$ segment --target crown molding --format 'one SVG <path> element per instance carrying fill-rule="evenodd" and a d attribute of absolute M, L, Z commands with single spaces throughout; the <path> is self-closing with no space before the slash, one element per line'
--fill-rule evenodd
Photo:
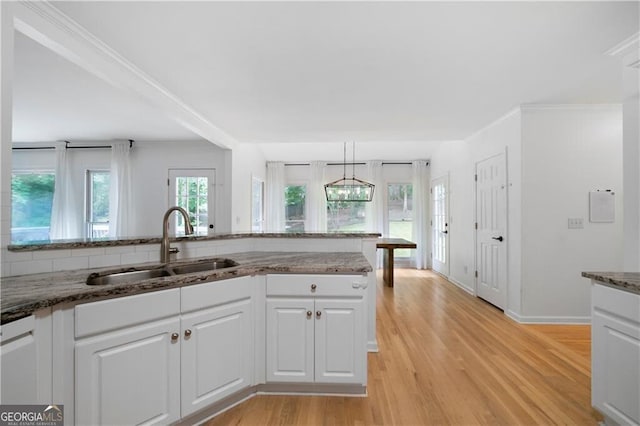
<path fill-rule="evenodd" d="M 605 52 L 605 55 L 614 56 L 620 56 L 624 55 L 633 51 L 637 52 L 640 47 L 640 32 L 638 32 L 617 44 Z"/>
<path fill-rule="evenodd" d="M 29 1 L 22 0 L 12 3 L 15 29 L 117 88 L 136 93 L 152 105 L 159 108 L 166 115 L 194 133 L 224 149 L 233 149 L 239 143 L 234 138 L 213 124 L 202 114 L 197 111 L 145 72 L 57 8 L 49 1 Z"/>
<path fill-rule="evenodd" d="M 521 107 L 519 106 L 510 110 L 506 113 L 483 127 L 478 130 L 469 136 L 465 137 L 463 140 L 468 141 L 476 137 L 495 126 L 517 114 L 521 113 Z"/>
<path fill-rule="evenodd" d="M 528 111 L 553 110 L 576 111 L 605 111 L 618 110 L 622 108 L 622 104 L 525 104 L 520 107 L 523 112 Z"/>

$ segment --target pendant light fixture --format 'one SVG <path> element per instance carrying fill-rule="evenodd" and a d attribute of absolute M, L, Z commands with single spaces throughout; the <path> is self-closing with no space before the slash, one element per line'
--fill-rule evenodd
<path fill-rule="evenodd" d="M 355 142 L 353 142 L 353 155 L 352 168 L 353 172 L 351 178 L 346 178 L 346 141 L 343 149 L 344 153 L 343 168 L 343 178 L 324 185 L 327 202 L 335 201 L 354 202 L 368 202 L 372 201 L 375 185 L 359 179 L 355 178 Z"/>

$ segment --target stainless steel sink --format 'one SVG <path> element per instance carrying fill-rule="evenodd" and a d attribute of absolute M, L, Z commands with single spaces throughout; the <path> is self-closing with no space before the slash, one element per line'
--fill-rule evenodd
<path fill-rule="evenodd" d="M 207 271 L 233 267 L 238 266 L 238 263 L 230 259 L 214 259 L 212 260 L 204 261 L 195 263 L 172 266 L 171 269 L 176 275 Z"/>
<path fill-rule="evenodd" d="M 238 266 L 238 263 L 230 259 L 221 258 L 176 265 L 174 266 L 168 265 L 151 269 L 137 270 L 133 269 L 121 271 L 102 273 L 93 273 L 88 276 L 86 283 L 88 285 L 109 285 L 130 283 L 155 278 L 186 274 L 216 270 Z"/>
<path fill-rule="evenodd" d="M 110 273 L 102 275 L 97 273 L 90 274 L 86 282 L 89 285 L 105 285 L 122 284 L 149 279 L 174 275 L 171 271 L 163 268 L 161 269 L 135 270 L 131 271 L 118 272 Z"/>

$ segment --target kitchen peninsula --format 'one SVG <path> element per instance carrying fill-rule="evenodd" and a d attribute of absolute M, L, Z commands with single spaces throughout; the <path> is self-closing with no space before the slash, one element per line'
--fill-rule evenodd
<path fill-rule="evenodd" d="M 67 423 L 136 423 L 148 421 L 189 423 L 203 419 L 258 392 L 338 393 L 361 395 L 366 393 L 366 352 L 375 348 L 375 280 L 372 268 L 377 234 L 227 234 L 203 237 L 177 238 L 172 243 L 181 250 L 171 267 L 225 258 L 232 266 L 221 269 L 157 277 L 131 283 L 87 286 L 88 275 L 162 267 L 155 258 L 159 249 L 159 239 L 58 242 L 51 245 L 11 246 L 12 270 L 26 267 L 19 262 L 39 262 L 45 252 L 53 269 L 63 253 L 70 259 L 85 257 L 89 265 L 110 261 L 111 265 L 2 277 L 2 342 L 27 342 L 18 352 L 3 351 L 2 403 L 15 402 L 30 394 L 30 402 L 64 403 Z M 125 261 L 146 252 L 148 261 L 132 264 Z M 138 389 L 135 398 L 126 397 L 125 389 Z M 8 385 L 23 380 L 27 385 L 17 389 Z M 24 371 L 34 376 L 25 381 Z M 106 409 L 118 405 L 119 411 Z"/>

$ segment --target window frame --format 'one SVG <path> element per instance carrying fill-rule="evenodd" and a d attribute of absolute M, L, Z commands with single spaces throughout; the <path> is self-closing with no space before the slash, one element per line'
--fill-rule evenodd
<path fill-rule="evenodd" d="M 108 216 L 107 221 L 97 221 L 95 222 L 91 220 L 93 216 L 93 181 L 91 178 L 95 173 L 108 174 L 111 179 L 111 173 L 109 169 L 99 168 L 85 169 L 85 213 L 84 228 L 85 236 L 89 238 L 100 238 L 109 236 L 110 230 L 110 221 Z M 93 233 L 95 224 L 104 224 L 107 223 L 106 235 L 94 236 Z M 109 209 L 111 207 L 109 201 Z M 112 184 L 110 180 L 109 185 Z"/>

